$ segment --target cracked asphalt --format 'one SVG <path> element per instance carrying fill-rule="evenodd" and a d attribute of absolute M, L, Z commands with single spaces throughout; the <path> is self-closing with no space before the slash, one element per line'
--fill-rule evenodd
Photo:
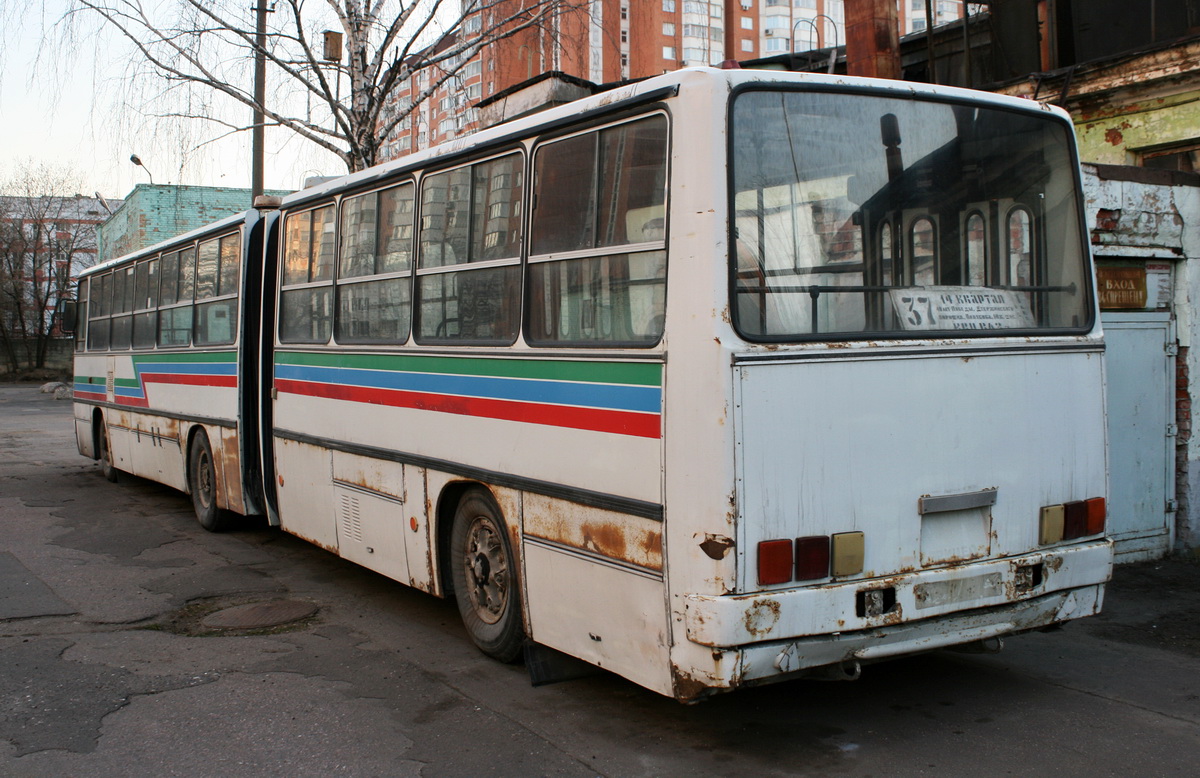
<path fill-rule="evenodd" d="M 200 529 L 185 495 L 129 475 L 112 485 L 74 449 L 70 405 L 27 385 L 0 386 L 0 776 L 133 776 L 882 775 L 1194 775 L 1200 744 L 1200 563 L 1182 558 L 1118 568 L 1105 615 L 1052 632 L 1012 637 L 1003 653 L 987 656 L 939 652 L 868 667 L 856 683 L 796 682 L 754 689 L 684 707 L 605 673 L 533 689 L 522 666 L 497 664 L 476 653 L 462 632 L 454 606 L 382 578 L 297 539 L 249 521 L 222 535 Z M 279 599 L 313 603 L 315 616 L 270 629 L 221 632 L 199 629 L 200 617 L 223 607 Z"/>

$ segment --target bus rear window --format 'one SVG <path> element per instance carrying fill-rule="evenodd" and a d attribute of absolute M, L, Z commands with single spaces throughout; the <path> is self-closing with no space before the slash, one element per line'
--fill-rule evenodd
<path fill-rule="evenodd" d="M 732 289 L 735 326 L 750 341 L 781 341 L 865 337 L 918 337 L 1054 330 L 1082 331 L 1091 325 L 1091 307 L 1068 126 L 1047 116 L 969 105 L 818 92 L 749 91 L 737 96 L 732 113 Z"/>

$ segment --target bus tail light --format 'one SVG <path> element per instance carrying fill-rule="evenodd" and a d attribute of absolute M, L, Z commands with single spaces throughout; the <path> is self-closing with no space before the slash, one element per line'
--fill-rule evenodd
<path fill-rule="evenodd" d="M 1041 507 L 1039 522 L 1039 545 L 1048 545 L 1060 542 L 1103 533 L 1106 520 L 1106 503 L 1104 498 L 1098 497 Z"/>
<path fill-rule="evenodd" d="M 830 538 L 826 535 L 797 538 L 795 552 L 795 581 L 805 581 L 828 577 L 830 569 Z"/>
<path fill-rule="evenodd" d="M 1106 518 L 1106 503 L 1105 498 L 1098 497 L 1086 500 L 1085 503 L 1087 508 L 1086 529 L 1086 535 L 1094 535 L 1103 533 L 1105 528 Z"/>
<path fill-rule="evenodd" d="M 761 541 L 758 545 L 758 584 L 763 585 L 791 582 L 793 573 L 793 542 L 789 539 Z"/>
<path fill-rule="evenodd" d="M 1060 542 L 1063 538 L 1064 514 L 1064 505 L 1045 506 L 1041 510 L 1039 526 L 1039 545 L 1048 545 Z"/>
<path fill-rule="evenodd" d="M 864 533 L 860 532 L 835 533 L 831 538 L 832 550 L 832 559 L 831 572 L 833 576 L 845 576 L 861 574 L 864 568 Z"/>
<path fill-rule="evenodd" d="M 793 581 L 808 581 L 835 576 L 850 576 L 860 574 L 864 568 L 864 532 L 847 532 L 824 536 L 811 536 L 794 539 L 774 539 L 759 542 L 757 548 L 757 572 L 759 585 L 786 583 Z"/>
<path fill-rule="evenodd" d="M 1086 531 L 1086 521 L 1087 513 L 1086 504 L 1082 501 L 1072 501 L 1064 504 L 1064 515 L 1063 540 L 1075 539 L 1083 536 Z"/>

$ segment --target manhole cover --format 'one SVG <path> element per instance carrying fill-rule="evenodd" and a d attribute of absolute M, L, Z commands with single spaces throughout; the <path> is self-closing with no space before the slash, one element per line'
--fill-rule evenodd
<path fill-rule="evenodd" d="M 235 606 L 217 611 L 204 618 L 201 623 L 206 627 L 216 629 L 255 629 L 272 627 L 300 620 L 313 615 L 318 609 L 316 605 L 306 602 L 290 600 L 276 600 Z"/>

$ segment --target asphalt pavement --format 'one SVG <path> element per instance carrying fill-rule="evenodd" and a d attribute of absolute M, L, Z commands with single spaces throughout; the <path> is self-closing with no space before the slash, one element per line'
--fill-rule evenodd
<path fill-rule="evenodd" d="M 40 776 L 935 775 L 1194 775 L 1200 754 L 1200 560 L 1184 557 L 1119 567 L 1102 615 L 1053 632 L 1016 636 L 995 656 L 934 653 L 867 667 L 856 683 L 793 682 L 738 692 L 686 707 L 605 673 L 534 689 L 521 665 L 500 665 L 478 654 L 465 638 L 454 604 L 415 592 L 257 522 L 246 521 L 229 533 L 209 534 L 197 525 L 186 495 L 130 475 L 113 485 L 75 451 L 69 405 L 24 384 L 0 386 L 0 776 Z"/>

